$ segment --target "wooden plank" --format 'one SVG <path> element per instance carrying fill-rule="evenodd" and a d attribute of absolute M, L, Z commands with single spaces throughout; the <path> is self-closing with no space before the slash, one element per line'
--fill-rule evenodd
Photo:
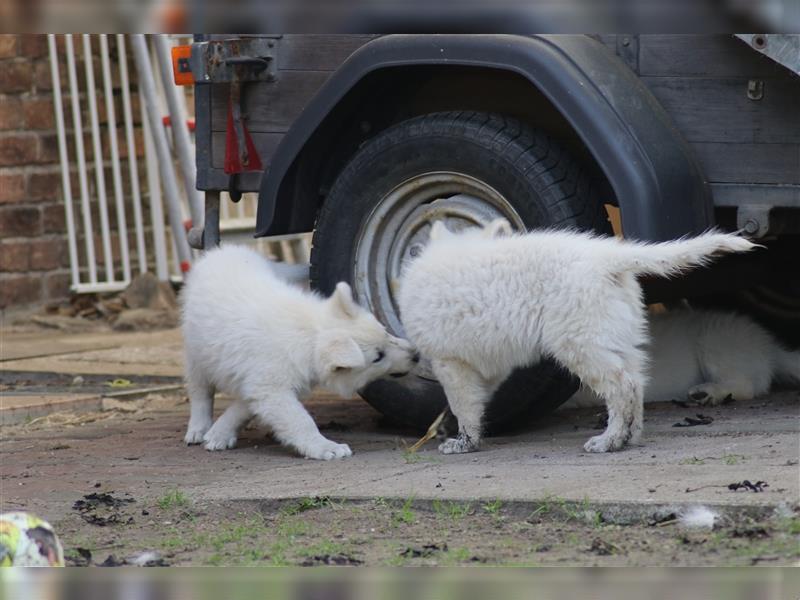
<path fill-rule="evenodd" d="M 672 117 L 678 128 L 690 142 L 759 143 L 800 143 L 800 86 L 795 79 L 765 80 L 763 99 L 754 101 L 747 98 L 747 79 L 735 78 L 714 79 L 675 77 L 641 77 L 643 81 Z"/>
<path fill-rule="evenodd" d="M 783 184 L 800 184 L 800 144 L 735 144 L 713 143 L 696 143 L 692 145 L 710 183 L 711 182 Z"/>
<path fill-rule="evenodd" d="M 262 162 L 266 168 L 271 160 L 280 141 L 284 135 L 283 133 L 265 133 L 257 132 L 252 134 L 252 138 Z M 219 169 L 224 169 L 225 144 L 226 136 L 225 132 L 213 132 L 211 137 L 212 139 L 212 145 L 211 152 L 212 160 L 211 167 Z"/>
<path fill-rule="evenodd" d="M 785 207 L 800 208 L 800 186 L 789 185 L 739 184 L 716 183 L 711 185 L 713 199 L 715 206 L 739 206 L 749 204 L 763 204 L 775 207 Z"/>
<path fill-rule="evenodd" d="M 712 35 L 676 35 L 648 34 L 639 36 L 639 71 L 642 76 L 687 76 L 710 77 L 784 78 L 789 75 L 789 71 L 757 52 L 751 49 L 743 42 L 728 34 Z"/>
<path fill-rule="evenodd" d="M 281 38 L 278 48 L 278 70 L 296 70 L 329 71 L 337 69 L 345 59 L 357 49 L 377 36 L 360 34 L 321 35 L 311 34 L 288 34 Z"/>
<path fill-rule="evenodd" d="M 329 76 L 331 72 L 321 71 L 279 71 L 277 82 L 266 82 L 248 83 L 243 87 L 244 103 L 243 113 L 247 116 L 247 125 L 250 132 L 285 132 Z M 226 131 L 227 111 L 229 95 L 229 85 L 219 85 L 212 88 L 212 110 L 211 118 L 213 131 Z"/>

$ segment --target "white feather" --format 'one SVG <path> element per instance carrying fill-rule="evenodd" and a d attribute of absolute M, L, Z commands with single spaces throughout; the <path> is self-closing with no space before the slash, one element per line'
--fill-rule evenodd
<path fill-rule="evenodd" d="M 679 522 L 682 527 L 693 529 L 712 529 L 715 523 L 719 518 L 719 514 L 707 507 L 703 506 L 693 506 L 688 508 L 679 515 Z"/>

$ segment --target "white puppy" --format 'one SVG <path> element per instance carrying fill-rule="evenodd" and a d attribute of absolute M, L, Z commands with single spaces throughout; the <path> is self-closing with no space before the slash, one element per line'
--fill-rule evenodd
<path fill-rule="evenodd" d="M 737 313 L 706 310 L 677 310 L 673 312 L 650 314 L 650 343 L 648 349 L 650 357 L 650 376 L 644 392 L 644 402 L 668 401 L 675 398 L 687 397 L 701 404 L 717 405 L 729 398 L 744 401 L 766 394 L 775 380 L 782 380 L 800 382 L 800 352 L 787 351 L 762 327 L 748 317 Z M 564 404 L 563 408 L 601 405 L 603 400 L 586 388 L 580 390 Z"/>
<path fill-rule="evenodd" d="M 399 304 L 403 325 L 411 341 L 432 363 L 433 371 L 444 388 L 451 409 L 459 423 L 459 437 L 445 441 L 439 448 L 445 454 L 475 451 L 480 444 L 482 414 L 493 393 L 515 368 L 531 365 L 548 355 L 564 366 L 606 401 L 609 417 L 607 430 L 584 444 L 587 452 L 607 452 L 639 439 L 642 428 L 642 396 L 646 378 L 646 316 L 637 274 L 673 275 L 691 266 L 706 264 L 715 253 L 748 251 L 755 245 L 739 236 L 711 232 L 695 238 L 658 244 L 643 244 L 567 231 L 547 231 L 511 236 L 508 222 L 499 220 L 482 229 L 453 234 L 440 221 L 432 225 L 428 247 L 408 265 L 400 283 Z"/>
<path fill-rule="evenodd" d="M 350 286 L 339 282 L 333 295 L 326 299 L 291 286 L 279 278 L 264 257 L 244 247 L 228 246 L 207 252 L 191 269 L 183 295 L 183 330 L 186 366 L 186 382 L 191 404 L 191 414 L 185 439 L 186 444 L 202 443 L 210 450 L 231 448 L 237 443 L 237 430 L 254 415 L 271 428 L 277 439 L 306 457 L 327 460 L 352 455 L 349 446 L 325 439 L 298 399 L 318 384 L 347 398 L 376 378 L 388 375 L 400 376 L 408 372 L 417 357 L 410 343 L 390 335 L 372 315 L 353 301 Z M 213 423 L 213 395 L 216 390 L 232 395 L 236 401 Z"/>

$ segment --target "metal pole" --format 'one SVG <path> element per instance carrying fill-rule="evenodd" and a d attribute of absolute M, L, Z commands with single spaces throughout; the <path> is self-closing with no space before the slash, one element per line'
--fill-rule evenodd
<path fill-rule="evenodd" d="M 145 38 L 143 34 L 136 34 L 131 37 L 131 43 L 137 68 L 141 93 L 146 105 L 146 111 L 149 122 L 149 129 L 154 141 L 159 163 L 159 167 L 166 195 L 169 218 L 182 270 L 188 270 L 191 263 L 191 254 L 182 220 L 178 187 L 174 171 L 167 141 L 159 116 L 155 82 L 149 57 Z"/>
<path fill-rule="evenodd" d="M 87 265 L 89 273 L 89 283 L 93 284 L 97 283 L 97 278 L 93 228 L 88 186 L 85 153 L 83 141 L 83 131 L 80 104 L 79 103 L 80 92 L 77 81 L 75 53 L 72 34 L 65 34 L 65 48 L 67 59 L 67 65 L 76 153 L 78 164 L 78 178 L 81 197 L 82 217 Z"/>
<path fill-rule="evenodd" d="M 82 33 L 86 82 L 86 94 L 88 102 L 95 167 L 95 174 L 101 229 L 101 237 L 107 282 L 113 282 L 115 278 L 110 236 L 110 228 L 109 223 L 102 148 L 99 120 L 97 107 L 93 60 L 90 35 Z"/>
<path fill-rule="evenodd" d="M 187 120 L 184 104 L 179 96 L 179 91 L 171 77 L 172 67 L 170 50 L 165 34 L 155 34 L 153 38 L 160 69 L 163 90 L 169 110 L 174 144 L 178 159 L 178 163 L 182 173 L 193 225 L 203 227 L 203 201 L 201 193 L 196 189 L 196 167 L 194 153 L 186 120 Z"/>
<path fill-rule="evenodd" d="M 112 178 L 115 197 L 115 203 L 120 249 L 120 257 L 122 262 L 123 280 L 127 282 L 131 280 L 131 271 L 128 241 L 127 221 L 125 211 L 117 134 L 117 124 L 114 103 L 107 34 L 100 34 L 101 65 L 103 76 L 105 106 L 111 156 Z"/>
<path fill-rule="evenodd" d="M 75 224 L 73 210 L 73 202 L 70 178 L 69 164 L 66 141 L 66 133 L 64 119 L 64 111 L 62 103 L 61 88 L 55 34 L 48 34 L 48 42 L 50 57 L 51 74 L 53 83 L 53 96 L 54 102 L 62 180 L 62 189 L 64 201 L 68 238 L 68 247 L 70 262 L 72 288 L 76 289 L 80 282 Z"/>
<path fill-rule="evenodd" d="M 220 191 L 207 191 L 205 202 L 205 223 L 203 231 L 203 246 L 206 251 L 214 248 L 219 245 L 220 237 L 219 223 L 220 219 Z"/>
<path fill-rule="evenodd" d="M 116 35 L 119 64 L 120 78 L 127 147 L 127 154 L 136 237 L 136 243 L 139 265 L 139 270 L 143 273 L 147 271 L 147 263 L 140 187 L 134 134 L 126 51 L 123 33 Z"/>

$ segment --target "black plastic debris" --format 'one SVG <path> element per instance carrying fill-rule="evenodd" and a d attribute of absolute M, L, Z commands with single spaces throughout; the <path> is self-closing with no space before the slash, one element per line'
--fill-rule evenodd
<path fill-rule="evenodd" d="M 77 500 L 73 505 L 73 509 L 80 511 L 88 510 L 102 506 L 117 508 L 136 501 L 131 498 L 118 498 L 112 495 L 112 493 L 101 492 L 84 495 L 82 500 Z"/>
<path fill-rule="evenodd" d="M 601 556 L 606 556 L 614 554 L 619 552 L 619 548 L 614 545 L 599 538 L 594 538 L 591 545 L 588 550 L 589 551 Z"/>
<path fill-rule="evenodd" d="M 408 558 L 429 557 L 438 552 L 445 552 L 449 549 L 446 543 L 441 545 L 435 544 L 430 544 L 424 545 L 420 548 L 408 547 L 400 553 L 400 556 Z"/>
<path fill-rule="evenodd" d="M 728 485 L 728 489 L 732 491 L 737 491 L 740 489 L 744 489 L 756 493 L 763 492 L 765 487 L 769 487 L 768 483 L 764 481 L 758 481 L 752 484 L 749 480 L 745 480 L 741 482 L 735 482 Z"/>
<path fill-rule="evenodd" d="M 676 399 L 671 399 L 671 403 L 676 405 L 682 408 L 689 408 L 689 404 L 688 402 Z"/>
<path fill-rule="evenodd" d="M 344 554 L 339 554 L 331 555 L 326 554 L 307 557 L 299 566 L 316 566 L 320 565 L 341 566 L 355 566 L 363 564 L 363 561 Z"/>
<path fill-rule="evenodd" d="M 703 425 L 708 425 L 712 423 L 714 419 L 712 417 L 703 415 L 698 413 L 696 417 L 685 417 L 684 421 L 673 424 L 673 427 L 689 427 Z"/>
<path fill-rule="evenodd" d="M 119 498 L 112 495 L 112 493 L 101 492 L 84 495 L 82 499 L 76 501 L 73 505 L 73 509 L 79 512 L 84 521 L 90 524 L 102 527 L 123 522 L 119 513 L 119 509 L 127 504 L 135 502 L 133 498 Z M 134 522 L 132 517 L 128 517 L 124 522 L 131 525 Z M 98 515 L 98 509 L 102 512 Z"/>
<path fill-rule="evenodd" d="M 83 567 L 91 565 L 92 554 L 89 549 L 79 547 L 74 550 L 77 556 L 69 555 L 65 556 L 65 561 L 72 566 Z"/>
<path fill-rule="evenodd" d="M 97 566 L 104 567 L 117 567 L 124 566 L 128 564 L 125 559 L 118 559 L 113 555 L 108 555 L 108 557 L 101 563 Z"/>

